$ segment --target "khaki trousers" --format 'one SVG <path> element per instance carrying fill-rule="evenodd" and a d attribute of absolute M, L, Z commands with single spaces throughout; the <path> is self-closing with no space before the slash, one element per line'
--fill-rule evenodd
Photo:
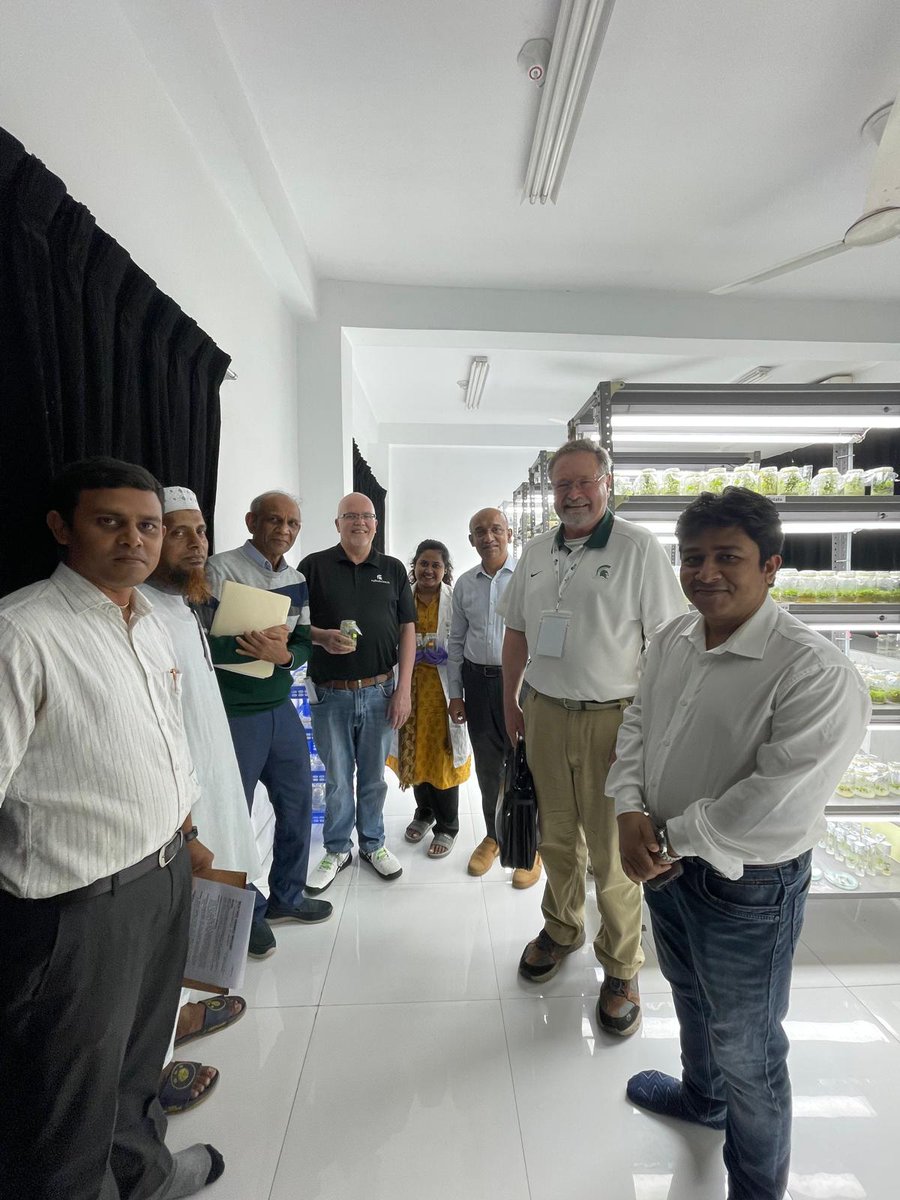
<path fill-rule="evenodd" d="M 608 974 L 622 978 L 634 977 L 645 959 L 641 947 L 641 889 L 624 875 L 620 862 L 614 803 L 604 792 L 609 763 L 622 717 L 621 709 L 575 711 L 566 709 L 532 690 L 524 703 L 527 755 L 537 794 L 540 823 L 540 851 L 547 878 L 542 904 L 546 932 L 558 943 L 571 946 L 584 928 L 586 858 L 590 854 L 601 926 L 594 943 L 596 957 Z"/>

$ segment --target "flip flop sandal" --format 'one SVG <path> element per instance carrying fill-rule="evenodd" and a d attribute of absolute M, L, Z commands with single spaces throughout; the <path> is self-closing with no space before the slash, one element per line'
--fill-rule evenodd
<path fill-rule="evenodd" d="M 435 859 L 446 857 L 451 851 L 456 841 L 458 835 L 453 835 L 446 833 L 437 833 L 434 837 L 430 846 L 427 852 L 428 856 Z M 436 851 L 436 847 L 442 847 L 444 852 Z"/>
<path fill-rule="evenodd" d="M 200 1029 L 176 1039 L 174 1043 L 175 1047 L 179 1047 L 191 1041 L 217 1032 L 233 1024 L 243 1016 L 247 1008 L 246 1000 L 239 996 L 219 996 L 205 999 L 199 1002 L 204 1008 L 202 1025 Z M 237 1001 L 240 1006 L 235 1014 L 230 1012 L 230 1001 Z"/>
<path fill-rule="evenodd" d="M 415 844 L 420 842 L 431 828 L 435 822 L 422 819 L 413 819 L 407 827 L 404 835 L 407 842 Z"/>
<path fill-rule="evenodd" d="M 197 1097 L 191 1096 L 192 1089 L 199 1073 L 206 1065 L 199 1062 L 175 1060 L 168 1069 L 158 1092 L 159 1101 L 167 1115 L 175 1115 L 189 1111 L 207 1099 L 217 1086 L 220 1076 L 218 1069 L 207 1087 Z"/>

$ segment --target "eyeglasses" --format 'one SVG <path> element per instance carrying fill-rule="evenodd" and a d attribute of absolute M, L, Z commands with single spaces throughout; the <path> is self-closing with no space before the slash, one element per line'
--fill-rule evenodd
<path fill-rule="evenodd" d="M 372 513 L 366 513 L 346 512 L 340 514 L 340 519 L 350 521 L 355 521 L 360 520 L 369 523 L 376 520 L 376 514 Z"/>
<path fill-rule="evenodd" d="M 563 494 L 575 488 L 585 492 L 591 490 L 606 476 L 597 476 L 593 477 L 583 477 L 572 481 L 562 480 L 552 485 L 554 492 L 559 494 Z"/>

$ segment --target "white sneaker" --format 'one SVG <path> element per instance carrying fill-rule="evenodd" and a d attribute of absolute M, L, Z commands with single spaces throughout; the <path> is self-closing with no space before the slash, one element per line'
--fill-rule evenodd
<path fill-rule="evenodd" d="M 360 858 L 365 861 L 385 880 L 393 880 L 402 875 L 402 867 L 399 861 L 384 845 L 383 846 L 370 854 L 364 851 L 359 850 Z"/>
<path fill-rule="evenodd" d="M 350 865 L 352 858 L 352 852 L 340 853 L 327 852 L 310 875 L 305 890 L 311 894 L 318 894 L 323 892 L 332 884 L 338 873 Z"/>

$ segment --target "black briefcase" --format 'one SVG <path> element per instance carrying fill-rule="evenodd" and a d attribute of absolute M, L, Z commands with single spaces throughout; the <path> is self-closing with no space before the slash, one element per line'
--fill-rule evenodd
<path fill-rule="evenodd" d="M 510 748 L 507 753 L 503 785 L 498 800 L 496 815 L 496 830 L 500 851 L 500 862 L 503 867 L 531 869 L 538 849 L 538 809 L 533 779 L 527 763 L 524 740 L 519 740 L 514 749 Z"/>

